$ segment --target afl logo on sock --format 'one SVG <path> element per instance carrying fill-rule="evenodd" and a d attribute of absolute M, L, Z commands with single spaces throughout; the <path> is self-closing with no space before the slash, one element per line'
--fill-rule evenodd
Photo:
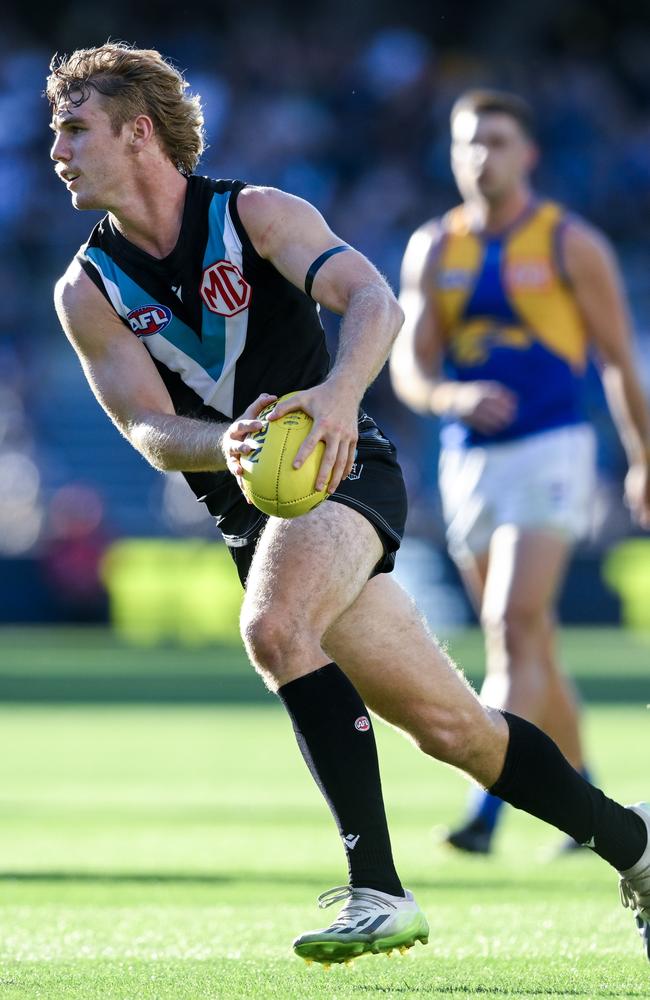
<path fill-rule="evenodd" d="M 367 732 L 370 728 L 370 722 L 368 718 L 364 715 L 357 718 L 354 724 L 356 730 L 360 732 Z"/>

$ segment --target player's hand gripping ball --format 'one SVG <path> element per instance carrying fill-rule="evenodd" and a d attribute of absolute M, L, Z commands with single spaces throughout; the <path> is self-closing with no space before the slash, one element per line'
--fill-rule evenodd
<path fill-rule="evenodd" d="M 260 412 L 258 418 L 264 422 L 264 428 L 248 437 L 246 442 L 255 444 L 255 450 L 248 455 L 241 455 L 240 464 L 244 471 L 243 480 L 243 490 L 250 501 L 259 509 L 269 515 L 287 518 L 297 517 L 313 509 L 328 497 L 327 488 L 317 492 L 315 485 L 325 446 L 320 441 L 298 470 L 293 467 L 293 462 L 300 447 L 310 431 L 313 423 L 312 418 L 303 411 L 290 412 L 278 420 L 269 421 L 264 418 L 277 404 L 271 403 Z M 281 396 L 279 401 L 289 398 L 294 392 Z"/>

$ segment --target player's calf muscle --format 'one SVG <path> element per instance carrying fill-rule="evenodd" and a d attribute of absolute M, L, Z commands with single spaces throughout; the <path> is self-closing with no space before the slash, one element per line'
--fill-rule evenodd
<path fill-rule="evenodd" d="M 412 601 L 390 576 L 381 575 L 369 581 L 354 604 L 330 627 L 323 640 L 326 651 L 346 672 L 368 705 L 376 714 L 408 735 L 422 751 L 435 758 L 468 771 L 480 781 L 495 780 L 503 760 L 505 732 L 503 720 L 484 708 L 472 688 L 447 654 L 438 644 Z M 487 753 L 485 770 L 477 763 L 480 753 Z"/>
<path fill-rule="evenodd" d="M 440 761 L 463 770 L 486 786 L 493 783 L 500 773 L 505 752 L 506 727 L 499 712 L 482 707 L 473 693 L 467 690 L 464 698 L 454 704 L 436 702 L 435 695 L 426 700 L 403 699 L 401 703 L 394 702 L 389 710 L 385 712 L 385 703 L 374 704 L 371 698 L 366 698 L 370 707 L 388 721 L 404 731 L 422 752 Z"/>

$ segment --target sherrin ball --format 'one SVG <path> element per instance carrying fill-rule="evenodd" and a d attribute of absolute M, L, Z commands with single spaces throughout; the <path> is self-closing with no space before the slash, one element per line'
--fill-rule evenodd
<path fill-rule="evenodd" d="M 264 427 L 246 440 L 255 444 L 255 450 L 251 454 L 242 456 L 240 463 L 243 469 L 243 489 L 249 500 L 259 509 L 267 514 L 284 518 L 295 518 L 312 510 L 328 497 L 327 488 L 317 491 L 315 485 L 325 446 L 320 441 L 298 470 L 293 467 L 293 462 L 300 447 L 310 432 L 313 422 L 312 418 L 303 411 L 294 411 L 275 421 L 267 421 L 265 417 L 277 405 L 273 403 L 265 407 L 258 416 L 264 422 Z M 290 393 L 280 397 L 280 401 L 289 398 L 296 393 Z"/>

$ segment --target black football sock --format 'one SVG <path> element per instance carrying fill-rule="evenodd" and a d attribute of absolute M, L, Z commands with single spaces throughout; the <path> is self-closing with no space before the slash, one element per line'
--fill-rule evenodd
<path fill-rule="evenodd" d="M 550 823 L 571 836 L 579 843 L 590 847 L 619 871 L 628 870 L 639 860 L 647 845 L 647 830 L 640 816 L 609 798 L 572 768 L 553 741 L 534 725 L 508 712 L 503 712 L 510 734 L 504 767 L 501 776 L 489 790 L 514 806 Z"/>
<path fill-rule="evenodd" d="M 355 887 L 369 887 L 396 895 L 404 895 L 393 861 L 383 800 L 375 739 L 368 711 L 354 686 L 334 662 L 281 686 L 278 692 L 291 718 L 300 750 L 334 817 L 346 850 L 350 884 Z"/>

